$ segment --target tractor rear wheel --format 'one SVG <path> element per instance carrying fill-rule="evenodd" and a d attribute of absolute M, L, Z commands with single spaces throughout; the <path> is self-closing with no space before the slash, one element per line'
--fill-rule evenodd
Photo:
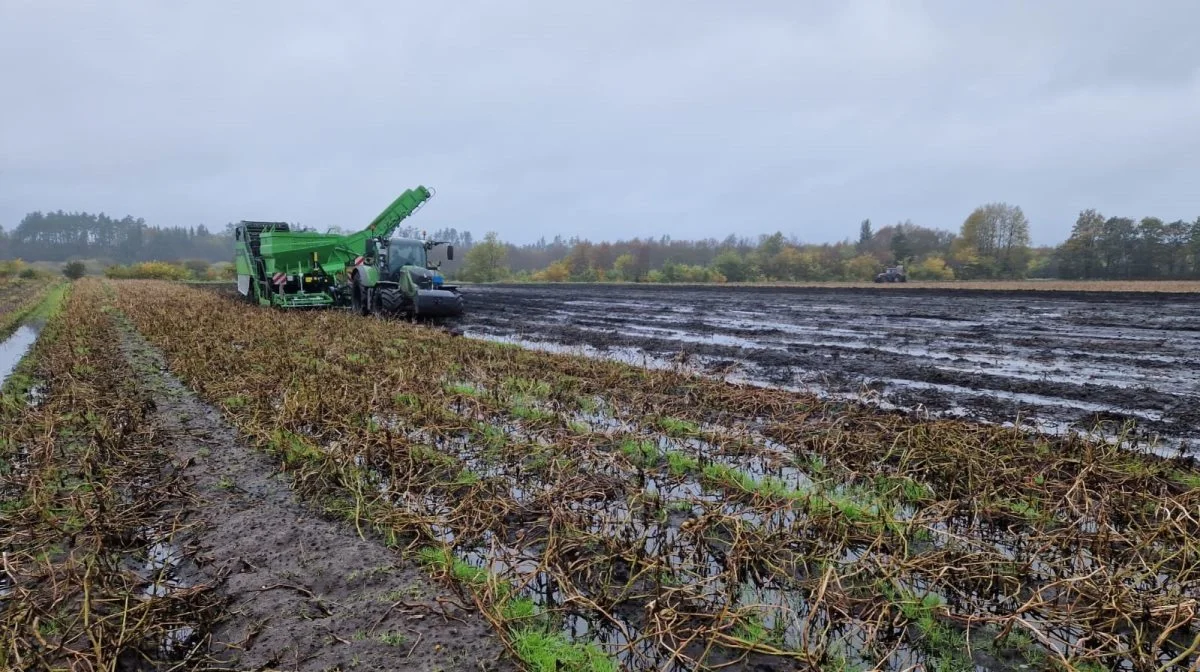
<path fill-rule="evenodd" d="M 395 315 L 402 312 L 404 305 L 404 297 L 401 291 L 397 288 L 384 288 L 378 290 L 379 303 L 384 313 L 391 315 Z"/>

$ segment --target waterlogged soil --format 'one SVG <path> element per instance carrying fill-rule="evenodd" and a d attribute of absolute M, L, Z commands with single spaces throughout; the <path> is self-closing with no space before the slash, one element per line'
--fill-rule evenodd
<path fill-rule="evenodd" d="M 168 372 L 161 358 L 137 334 L 127 331 L 122 345 L 148 389 L 155 393 L 155 416 L 165 448 L 187 481 L 194 499 L 181 504 L 181 527 L 188 531 L 165 542 L 161 553 L 171 558 L 170 576 L 158 589 L 210 584 L 227 600 L 227 618 L 214 626 L 207 642 L 199 642 L 225 669 L 346 670 L 515 670 L 487 621 L 458 597 L 432 583 L 424 571 L 369 536 L 364 539 L 349 523 L 330 520 L 298 501 L 272 459 L 245 446 L 216 410 L 202 402 Z M 178 642 L 189 647 L 198 644 L 189 640 Z"/>
<path fill-rule="evenodd" d="M 465 287 L 468 312 L 452 326 L 471 336 L 534 347 L 613 358 L 644 365 L 685 367 L 727 379 L 862 399 L 889 408 L 1004 423 L 1022 423 L 1053 432 L 1097 430 L 1166 453 L 1200 453 L 1200 337 L 1200 295 L 1099 292 L 1048 292 L 874 289 L 556 285 L 491 285 Z"/>
<path fill-rule="evenodd" d="M 459 436 L 430 427 L 411 428 L 408 443 L 437 451 L 417 458 L 440 475 L 399 481 L 386 467 L 378 472 L 378 487 L 423 521 L 465 561 L 509 581 L 538 604 L 564 617 L 566 631 L 615 655 L 625 669 L 684 669 L 675 652 L 734 669 L 789 669 L 792 661 L 744 659 L 719 648 L 715 632 L 739 632 L 714 615 L 742 613 L 747 621 L 770 629 L 788 651 L 808 651 L 812 642 L 884 668 L 1001 669 L 1049 667 L 1034 640 L 995 642 L 998 631 L 960 627 L 980 615 L 1011 614 L 1021 602 L 1022 628 L 1066 658 L 1091 645 L 1083 628 L 1100 622 L 1094 595 L 1133 601 L 1123 582 L 1139 567 L 1160 567 L 1163 575 L 1139 588 L 1138 603 L 1175 611 L 1179 597 L 1193 598 L 1194 577 L 1157 559 L 1182 552 L 1171 544 L 1191 529 L 1153 512 L 1171 510 L 1168 497 L 1131 495 L 1143 491 L 1085 479 L 1071 443 L 1029 445 L 1045 455 L 1045 470 L 1011 466 L 1021 449 L 1007 438 L 996 449 L 997 483 L 967 502 L 976 474 L 991 474 L 992 462 L 969 449 L 960 453 L 967 479 L 952 474 L 959 460 L 942 460 L 938 439 L 913 446 L 909 458 L 922 466 L 898 472 L 858 447 L 853 433 L 836 448 L 804 449 L 816 431 L 797 436 L 747 410 L 707 425 L 661 417 L 599 397 L 571 400 L 537 378 L 537 359 L 510 352 L 515 367 L 439 381 L 454 393 L 443 397 Z M 695 294 L 700 298 L 659 305 L 605 288 L 486 288 L 470 294 L 473 313 L 455 327 L 494 340 L 689 369 L 744 380 L 882 400 L 885 385 L 836 387 L 834 375 L 813 380 L 773 380 L 771 363 L 753 355 L 808 341 L 804 348 L 823 348 L 839 366 L 854 337 L 882 354 L 894 351 L 862 329 L 823 336 L 831 321 L 865 319 L 856 311 L 825 309 L 784 322 L 785 306 L 751 313 L 746 301 L 776 301 L 775 292 L 649 288 L 647 297 Z M 918 595 L 929 589 L 946 601 L 937 621 L 903 627 L 891 589 Z M 1158 532 L 1112 522 L 1106 500 L 1145 518 Z M 1013 484 L 1047 485 L 1053 489 L 1026 502 L 1008 497 Z M 404 429 L 410 414 L 381 412 L 370 419 L 390 432 Z M 1156 633 L 1137 625 L 1127 639 L 1110 641 L 1106 650 L 1117 652 Z M 418 333 L 361 321 L 386 340 Z M 1095 467 L 1125 467 L 1124 456 L 1107 450 Z M 1179 646 L 1164 645 L 1158 660 L 1165 662 L 1187 648 L 1189 635 Z M 929 336 L 921 353 L 910 343 L 906 355 L 936 360 Z M 896 314 L 888 319 L 913 331 L 919 316 Z M 295 315 L 278 317 L 283 336 L 299 325 Z M 999 397 L 998 384 L 961 389 Z M 882 415 L 867 414 L 902 431 L 910 425 Z M 1110 531 L 1134 544 L 1105 547 Z M 867 447 L 889 438 L 863 431 Z M 462 510 L 499 512 L 496 517 L 461 515 Z M 465 362 L 476 348 L 458 338 Z M 711 354 L 694 348 L 709 344 L 730 349 Z M 639 562 L 666 572 L 633 573 Z M 972 641 L 968 659 L 952 642 Z M 455 341 L 434 338 L 426 342 L 451 347 Z M 390 369 L 403 357 L 380 358 Z M 814 304 L 829 297 L 819 292 L 808 298 Z M 985 314 L 960 320 L 984 323 Z M 1056 456 L 1054 444 L 1073 452 Z M 1061 403 L 1084 403 L 1062 394 Z M 848 425 L 865 415 L 848 413 Z"/>
<path fill-rule="evenodd" d="M 7 337 L 0 339 L 0 385 L 2 385 L 17 367 L 21 360 L 32 346 L 36 340 L 41 328 L 41 324 L 22 324 Z"/>

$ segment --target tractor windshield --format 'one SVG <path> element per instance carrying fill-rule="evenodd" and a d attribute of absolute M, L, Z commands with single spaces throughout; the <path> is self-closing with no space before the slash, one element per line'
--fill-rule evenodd
<path fill-rule="evenodd" d="M 416 266 L 422 269 L 427 267 L 427 255 L 423 244 L 418 241 L 392 240 L 389 246 L 389 271 L 395 273 L 405 266 Z"/>

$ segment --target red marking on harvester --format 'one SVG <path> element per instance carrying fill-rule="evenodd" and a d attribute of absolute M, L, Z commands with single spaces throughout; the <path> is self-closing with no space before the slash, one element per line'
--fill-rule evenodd
<path fill-rule="evenodd" d="M 276 272 L 273 276 L 273 283 L 280 286 L 286 284 L 287 280 L 286 274 L 282 272 Z"/>
<path fill-rule="evenodd" d="M 361 265 L 365 260 L 366 259 L 362 256 L 357 256 L 359 257 L 356 257 L 353 263 L 356 266 Z"/>

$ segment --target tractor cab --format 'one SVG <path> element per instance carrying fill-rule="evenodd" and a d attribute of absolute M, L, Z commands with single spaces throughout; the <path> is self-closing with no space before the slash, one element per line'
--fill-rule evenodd
<path fill-rule="evenodd" d="M 399 282 L 401 273 L 407 271 L 413 283 L 420 289 L 437 289 L 443 287 L 444 279 L 439 269 L 440 264 L 430 264 L 427 252 L 434 247 L 444 243 L 408 238 L 395 238 L 389 240 L 379 248 L 381 276 L 382 280 Z M 453 246 L 447 245 L 447 259 L 453 259 Z"/>
<path fill-rule="evenodd" d="M 388 275 L 396 274 L 407 265 L 423 269 L 428 268 L 428 256 L 426 248 L 421 240 L 397 238 L 390 240 L 385 252 L 387 259 Z"/>

